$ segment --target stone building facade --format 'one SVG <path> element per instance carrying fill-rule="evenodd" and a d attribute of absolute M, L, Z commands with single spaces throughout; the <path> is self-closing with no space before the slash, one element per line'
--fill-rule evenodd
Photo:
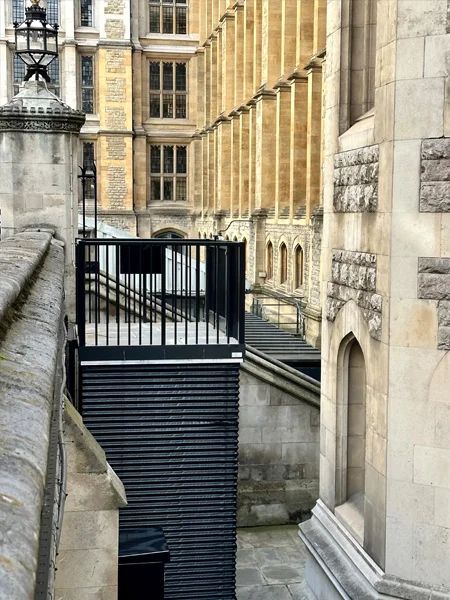
<path fill-rule="evenodd" d="M 450 226 L 448 176 L 450 140 L 448 61 L 450 50 L 450 25 L 448 0 L 328 0 L 327 11 L 326 100 L 324 162 L 324 227 L 322 253 L 323 304 L 320 460 L 320 499 L 309 522 L 301 525 L 301 534 L 308 548 L 307 579 L 318 600 L 341 598 L 450 598 L 450 503 L 450 435 L 449 430 L 450 376 Z"/>
<path fill-rule="evenodd" d="M 133 177 L 132 173 L 133 155 L 132 102 L 132 46 L 130 36 L 130 0 L 107 0 L 101 3 L 94 0 L 71 0 L 64 2 L 57 0 L 42 0 L 41 5 L 46 8 L 48 21 L 59 23 L 59 57 L 49 66 L 49 74 L 52 80 L 48 87 L 70 106 L 86 112 L 86 122 L 81 131 L 78 160 L 79 165 L 88 164 L 95 159 L 98 171 L 98 191 L 100 218 L 106 213 L 109 221 L 134 232 L 136 228 L 133 205 Z M 14 35 L 13 22 L 24 20 L 24 8 L 29 2 L 25 0 L 0 0 L 0 105 L 6 104 L 16 92 L 25 74 L 25 66 L 14 54 Z M 92 198 L 88 191 L 88 200 Z"/>

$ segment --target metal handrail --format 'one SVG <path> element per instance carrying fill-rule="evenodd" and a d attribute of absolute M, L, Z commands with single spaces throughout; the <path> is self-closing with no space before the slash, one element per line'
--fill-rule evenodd
<path fill-rule="evenodd" d="M 295 307 L 296 309 L 295 335 L 305 339 L 306 328 L 305 325 L 305 320 L 300 302 L 294 299 L 279 294 L 272 296 L 254 296 L 252 303 L 251 312 L 262 319 L 275 325 L 280 329 L 284 325 L 292 325 L 292 321 L 282 321 L 281 318 L 282 315 L 281 308 L 283 304 L 288 304 Z M 277 318 L 275 321 L 271 319 L 267 311 L 267 307 L 273 307 L 277 308 Z M 275 302 L 270 303 L 261 301 L 265 299 L 275 300 Z"/>

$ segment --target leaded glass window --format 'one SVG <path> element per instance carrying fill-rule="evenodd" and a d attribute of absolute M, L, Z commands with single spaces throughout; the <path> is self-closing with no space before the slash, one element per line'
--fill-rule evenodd
<path fill-rule="evenodd" d="M 82 111 L 88 114 L 92 114 L 95 112 L 94 107 L 94 61 L 93 56 L 81 56 L 81 99 Z"/>
<path fill-rule="evenodd" d="M 150 150 L 150 201 L 178 201 L 187 202 L 187 147 L 176 145 L 151 145 Z"/>
<path fill-rule="evenodd" d="M 48 85 L 48 89 L 58 96 L 60 95 L 60 72 L 59 57 L 57 57 L 48 65 L 47 70 L 48 74 L 51 80 Z M 19 86 L 24 80 L 26 73 L 26 66 L 16 54 L 13 60 L 13 92 L 15 96 L 19 91 Z"/>
<path fill-rule="evenodd" d="M 180 34 L 187 34 L 187 0 L 149 0 L 149 33 Z"/>
<path fill-rule="evenodd" d="M 93 4 L 92 0 L 81 0 L 81 8 L 80 23 L 82 27 L 93 27 Z"/>
<path fill-rule="evenodd" d="M 149 63 L 149 73 L 150 113 L 150 118 L 174 118 L 183 119 L 187 118 L 187 63 L 159 62 L 153 61 Z"/>

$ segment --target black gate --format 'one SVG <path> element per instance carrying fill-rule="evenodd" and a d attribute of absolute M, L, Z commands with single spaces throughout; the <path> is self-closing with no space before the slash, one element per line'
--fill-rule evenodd
<path fill-rule="evenodd" d="M 167 538 L 172 558 L 166 569 L 166 600 L 235 600 L 236 511 L 237 507 L 238 427 L 239 364 L 214 362 L 176 364 L 136 364 L 130 363 L 99 365 L 86 363 L 81 365 L 81 386 L 84 421 L 104 450 L 110 463 L 124 484 L 129 505 L 120 512 L 120 528 L 161 526 Z"/>

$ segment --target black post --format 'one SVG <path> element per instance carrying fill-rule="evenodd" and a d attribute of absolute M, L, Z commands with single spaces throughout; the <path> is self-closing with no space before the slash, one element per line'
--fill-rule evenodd
<path fill-rule="evenodd" d="M 239 292 L 238 301 L 238 316 L 239 338 L 238 340 L 240 344 L 245 344 L 245 272 L 246 266 L 245 247 L 244 243 L 239 243 L 239 258 L 238 279 L 239 283 L 238 288 Z"/>
<path fill-rule="evenodd" d="M 85 243 L 82 241 L 78 241 L 76 248 L 76 318 L 78 329 L 79 346 L 83 348 L 86 344 L 85 311 Z"/>

